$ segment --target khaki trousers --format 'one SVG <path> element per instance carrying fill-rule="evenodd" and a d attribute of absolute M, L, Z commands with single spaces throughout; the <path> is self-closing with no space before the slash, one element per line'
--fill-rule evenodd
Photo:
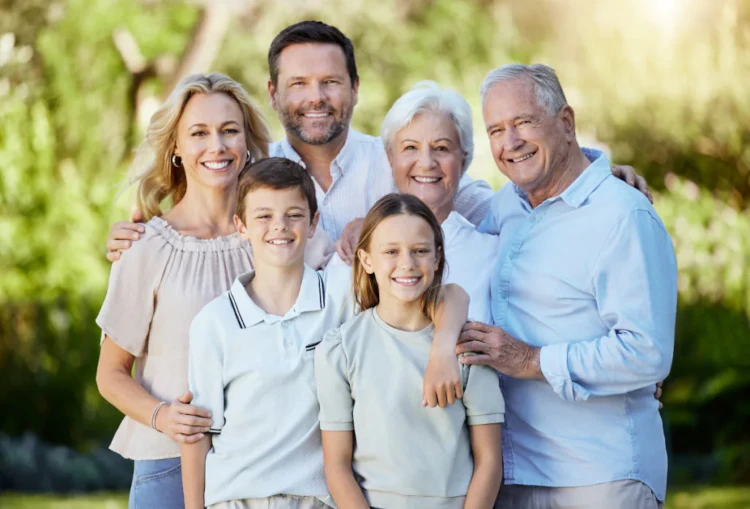
<path fill-rule="evenodd" d="M 661 509 L 662 507 L 649 487 L 639 481 L 631 480 L 624 480 L 590 486 L 553 488 L 549 487 L 516 485 L 503 485 L 495 505 L 495 509 Z"/>
<path fill-rule="evenodd" d="M 279 495 L 271 497 L 258 499 L 258 498 L 224 502 L 211 505 L 208 509 L 330 509 L 328 506 L 315 497 L 286 495 Z"/>

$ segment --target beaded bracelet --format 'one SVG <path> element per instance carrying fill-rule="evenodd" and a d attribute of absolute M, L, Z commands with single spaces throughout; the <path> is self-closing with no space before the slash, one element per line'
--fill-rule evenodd
<path fill-rule="evenodd" d="M 153 412 L 151 418 L 151 426 L 154 430 L 159 431 L 156 427 L 156 421 L 157 415 L 159 411 L 162 406 L 168 404 L 164 401 L 160 401 L 162 402 L 158 403 Z"/>

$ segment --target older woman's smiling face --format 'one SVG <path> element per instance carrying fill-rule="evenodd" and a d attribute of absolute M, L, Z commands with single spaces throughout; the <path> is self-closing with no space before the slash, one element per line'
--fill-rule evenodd
<path fill-rule="evenodd" d="M 455 124 L 449 114 L 428 111 L 417 114 L 409 124 L 396 133 L 391 142 L 388 154 L 396 184 L 399 192 L 413 195 L 419 198 L 433 211 L 440 222 L 444 221 L 453 209 L 453 201 L 461 177 L 464 158 Z"/>

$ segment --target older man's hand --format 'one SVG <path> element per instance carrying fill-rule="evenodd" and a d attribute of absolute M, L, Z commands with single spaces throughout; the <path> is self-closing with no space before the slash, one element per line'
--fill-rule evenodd
<path fill-rule="evenodd" d="M 468 322 L 463 329 L 456 348 L 457 354 L 470 353 L 475 355 L 462 356 L 459 361 L 465 364 L 485 364 L 504 374 L 515 378 L 538 379 L 544 379 L 540 366 L 540 348 L 531 346 L 509 334 L 501 328 L 478 322 Z"/>
<path fill-rule="evenodd" d="M 336 242 L 334 246 L 336 251 L 342 260 L 348 265 L 352 265 L 354 257 L 357 255 L 356 250 L 364 218 L 355 218 L 346 225 L 340 237 Z"/>

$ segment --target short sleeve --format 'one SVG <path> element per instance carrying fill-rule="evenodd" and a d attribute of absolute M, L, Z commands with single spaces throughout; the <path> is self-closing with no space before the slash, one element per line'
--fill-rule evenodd
<path fill-rule="evenodd" d="M 504 422 L 505 406 L 504 399 L 501 391 L 498 373 L 489 366 L 481 365 L 468 366 L 469 373 L 462 400 L 466 410 L 468 426 L 499 423 Z"/>
<path fill-rule="evenodd" d="M 341 332 L 339 328 L 327 331 L 321 344 L 316 348 L 315 359 L 315 373 L 317 390 L 320 407 L 320 427 L 322 431 L 353 431 L 353 403 L 349 381 L 347 361 L 342 344 Z"/>
<path fill-rule="evenodd" d="M 211 315 L 209 304 L 201 310 L 191 323 L 190 334 L 189 363 L 188 375 L 189 387 L 193 395 L 192 404 L 208 410 L 212 413 L 213 422 L 209 431 L 213 433 L 220 433 L 224 425 L 224 382 L 223 371 L 224 359 L 223 336 L 220 326 L 220 319 Z"/>
<path fill-rule="evenodd" d="M 106 333 L 119 347 L 138 358 L 145 350 L 155 307 L 156 294 L 171 253 L 171 247 L 164 238 L 154 231 L 150 226 L 146 224 L 146 230 L 139 240 L 133 243 L 131 248 L 122 252 L 121 259 L 112 264 L 106 296 L 96 321 L 97 325 L 102 329 L 102 341 Z"/>

